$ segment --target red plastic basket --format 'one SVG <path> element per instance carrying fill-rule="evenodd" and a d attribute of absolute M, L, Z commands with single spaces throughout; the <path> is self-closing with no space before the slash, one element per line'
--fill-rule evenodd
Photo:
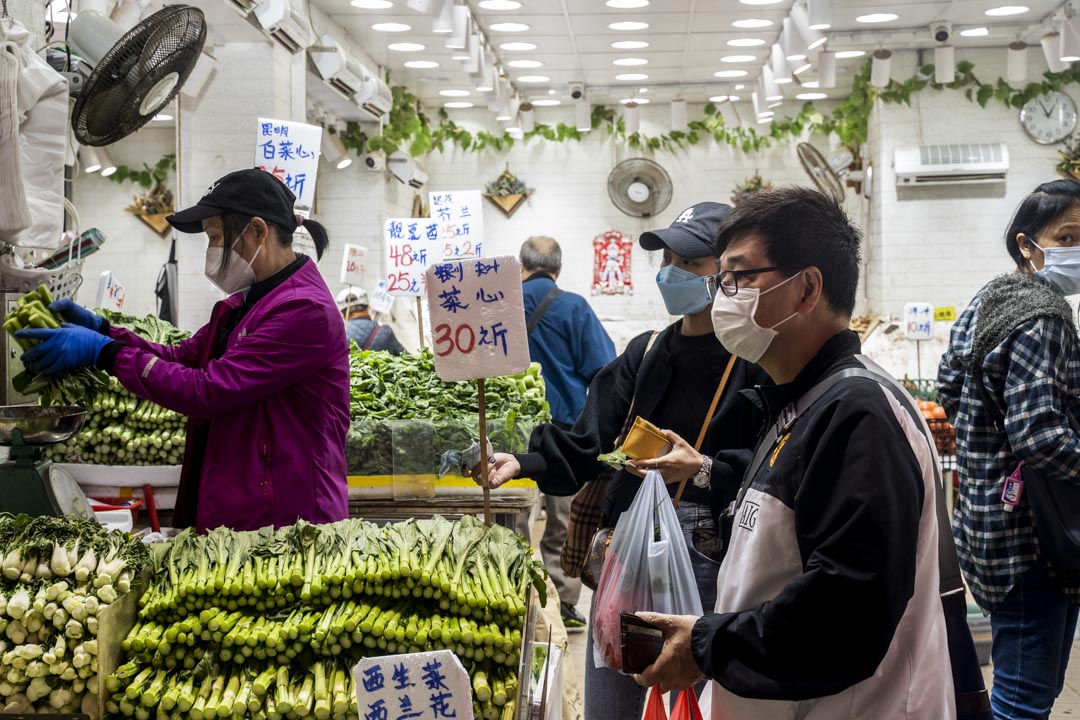
<path fill-rule="evenodd" d="M 139 510 L 143 504 L 143 500 L 132 498 L 87 498 L 94 512 L 101 511 L 130 510 L 134 524 L 138 519 Z"/>

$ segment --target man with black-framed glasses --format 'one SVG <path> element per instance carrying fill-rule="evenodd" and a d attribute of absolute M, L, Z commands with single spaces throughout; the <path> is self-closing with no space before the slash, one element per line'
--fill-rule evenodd
<path fill-rule="evenodd" d="M 853 371 L 866 370 L 857 335 L 848 329 L 858 282 L 860 235 L 836 201 L 814 190 L 788 187 L 762 192 L 740 202 L 721 226 L 717 245 L 721 272 L 709 279 L 714 332 L 732 354 L 760 365 L 776 384 L 752 393 L 768 423 L 730 513 L 734 530 L 719 574 L 716 610 L 700 618 L 638 613 L 664 631 L 667 640 L 658 660 L 638 679 L 644 685 L 687 688 L 703 676 L 712 679 L 712 718 L 832 720 L 836 718 L 956 718 L 956 711 L 945 620 L 939 589 L 936 458 L 918 417 L 880 381 Z"/>

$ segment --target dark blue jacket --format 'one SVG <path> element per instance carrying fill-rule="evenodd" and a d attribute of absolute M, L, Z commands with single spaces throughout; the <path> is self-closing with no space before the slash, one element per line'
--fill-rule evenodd
<path fill-rule="evenodd" d="M 554 421 L 569 426 L 575 422 L 585 403 L 588 386 L 597 372 L 615 358 L 614 344 L 583 296 L 564 291 L 557 296 L 529 337 L 530 356 L 533 362 L 540 362 L 547 389 L 547 397 Z M 527 319 L 555 286 L 554 280 L 548 275 L 540 274 L 531 277 L 523 283 L 525 315 Z"/>

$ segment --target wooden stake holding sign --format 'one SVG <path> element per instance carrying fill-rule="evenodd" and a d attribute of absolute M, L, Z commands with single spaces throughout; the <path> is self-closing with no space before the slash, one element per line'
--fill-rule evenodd
<path fill-rule="evenodd" d="M 484 492 L 485 523 L 491 524 L 489 471 L 487 445 L 485 378 L 517 374 L 526 371 L 530 365 L 519 260 L 512 256 L 495 257 L 448 261 L 432 265 L 426 272 L 426 287 L 432 327 L 434 360 L 437 375 L 444 381 L 477 380 L 481 461 L 481 482 Z"/>

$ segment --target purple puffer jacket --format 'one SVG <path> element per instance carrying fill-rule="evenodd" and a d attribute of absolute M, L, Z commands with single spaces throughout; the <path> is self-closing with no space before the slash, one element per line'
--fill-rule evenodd
<path fill-rule="evenodd" d="M 150 343 L 125 330 L 112 327 L 110 337 L 128 344 L 117 355 L 112 372 L 130 392 L 190 417 L 185 467 L 192 454 L 193 426 L 204 420 L 212 421 L 198 485 L 196 527 L 199 533 L 220 526 L 243 530 L 292 525 L 299 517 L 314 523 L 334 522 L 348 517 L 345 447 L 350 405 L 348 354 L 343 320 L 314 262 L 310 261 L 254 305 L 230 335 L 222 358 L 209 360 L 215 330 L 244 299 L 237 293 L 214 306 L 211 322 L 182 344 L 170 348 Z"/>

